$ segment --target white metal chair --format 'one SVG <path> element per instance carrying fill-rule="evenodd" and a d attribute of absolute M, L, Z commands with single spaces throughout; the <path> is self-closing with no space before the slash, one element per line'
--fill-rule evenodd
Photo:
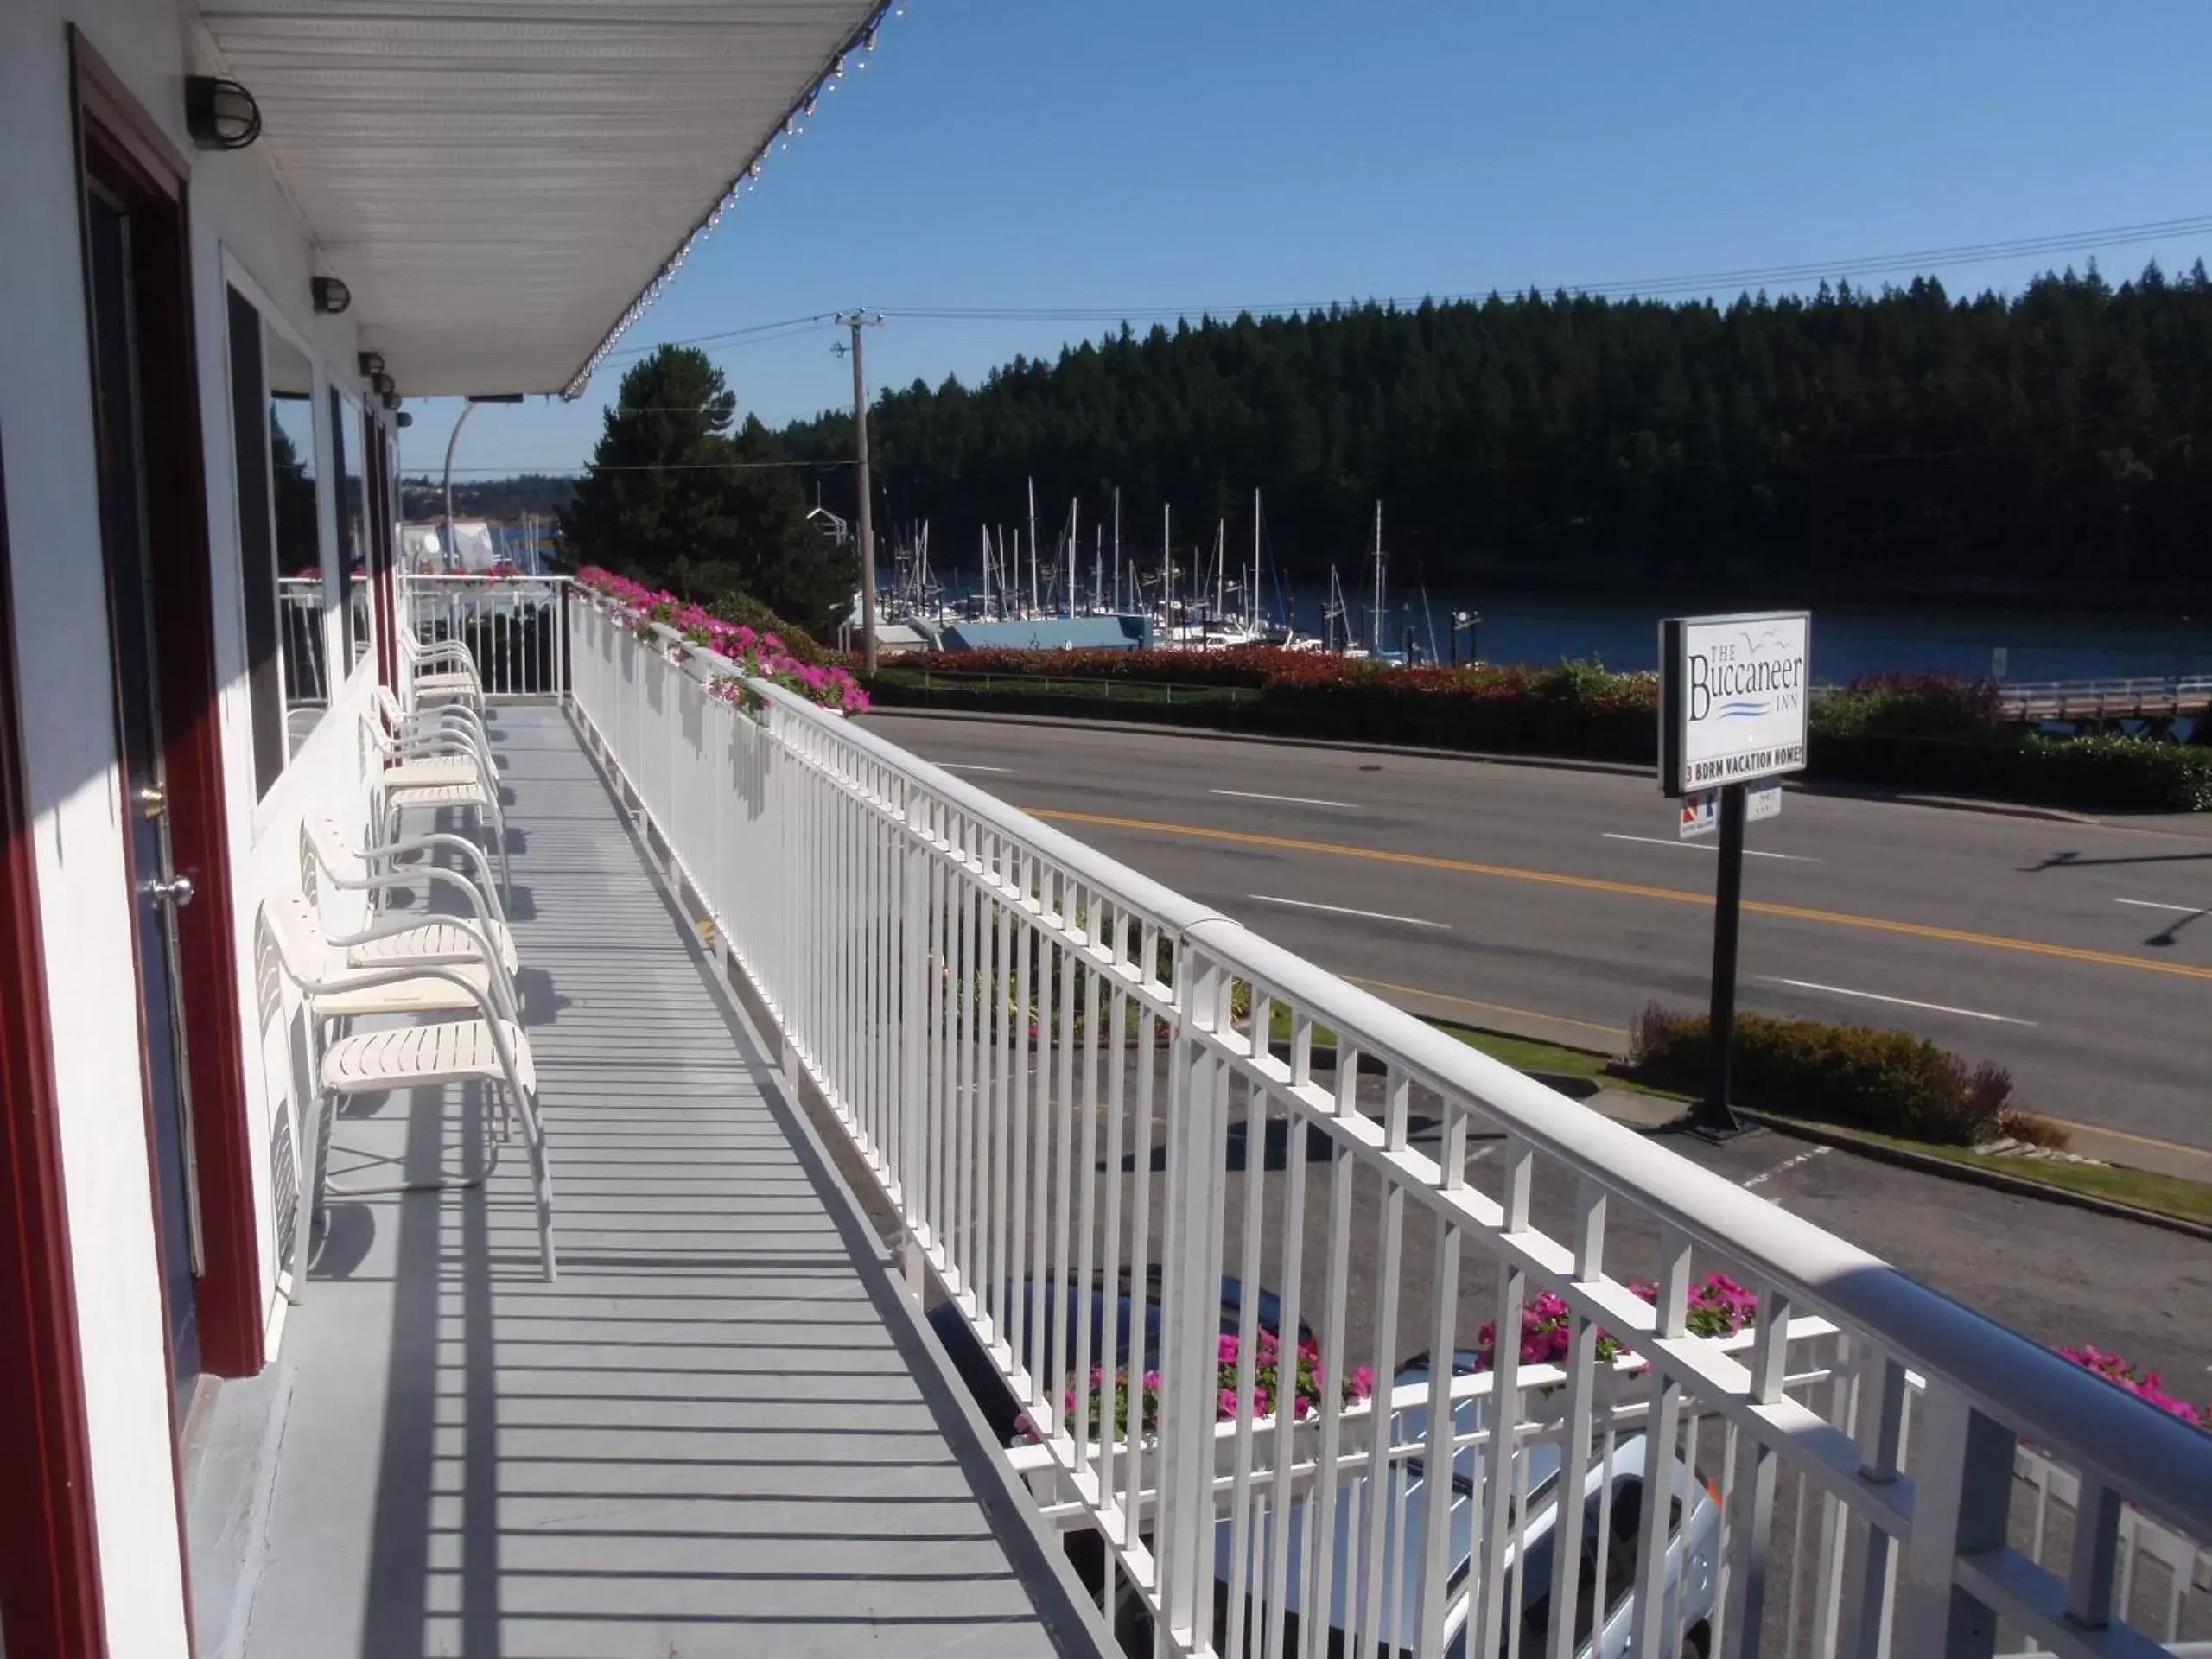
<path fill-rule="evenodd" d="M 453 810 L 474 814 L 480 833 L 489 835 L 499 861 L 502 887 L 510 879 L 504 817 L 496 772 L 488 770 L 478 754 L 442 750 L 433 745 L 405 742 L 386 731 L 380 714 L 372 707 L 363 711 L 360 721 L 365 770 L 371 792 L 379 844 L 387 847 L 398 840 L 404 813 L 410 810 Z"/>
<path fill-rule="evenodd" d="M 336 817 L 311 812 L 301 821 L 302 888 L 315 893 L 325 884 L 334 890 L 365 893 L 371 906 L 371 925 L 350 935 L 325 930 L 328 943 L 345 948 L 346 965 L 354 968 L 391 968 L 408 963 L 476 961 L 487 943 L 505 973 L 512 976 L 519 967 L 514 943 L 492 874 L 480 847 L 462 836 L 435 832 L 364 852 L 356 849 Z M 468 908 L 469 928 L 453 925 L 463 918 L 419 912 L 391 913 L 379 908 L 383 896 L 418 885 L 442 887 L 460 893 Z M 466 872 L 428 861 L 440 850 L 456 852 L 469 868 Z M 392 861 L 401 854 L 422 854 L 423 859 L 402 874 Z"/>
<path fill-rule="evenodd" d="M 261 913 L 284 970 L 302 992 L 319 1055 L 310 1054 L 314 1099 L 302 1115 L 302 1218 L 295 1233 L 291 1297 L 296 1301 L 302 1292 L 308 1238 L 323 1189 L 323 1130 L 337 1098 L 452 1083 L 479 1082 L 487 1091 L 486 1151 L 481 1168 L 454 1178 L 378 1185 L 328 1184 L 353 1196 L 480 1186 L 498 1166 L 499 1140 L 510 1110 L 519 1119 L 531 1163 L 542 1270 L 549 1282 L 558 1275 L 552 1230 L 552 1185 L 537 1110 L 534 1058 L 513 1013 L 512 988 L 486 946 L 476 963 L 423 963 L 369 971 L 347 966 L 321 931 L 315 904 L 297 891 L 264 900 Z M 384 1027 L 319 1042 L 324 1025 L 370 1014 L 432 1014 L 466 1010 L 476 1017 Z"/>
<path fill-rule="evenodd" d="M 496 774 L 497 767 L 483 715 L 463 704 L 453 703 L 406 709 L 391 690 L 378 683 L 372 690 L 372 702 L 391 732 L 402 741 L 441 746 L 448 753 L 469 752 L 480 759 L 486 770 Z"/>
<path fill-rule="evenodd" d="M 410 702 L 417 706 L 456 703 L 480 711 L 485 705 L 480 667 L 468 646 L 462 641 L 452 639 L 423 643 L 409 622 L 402 621 L 397 631 Z"/>

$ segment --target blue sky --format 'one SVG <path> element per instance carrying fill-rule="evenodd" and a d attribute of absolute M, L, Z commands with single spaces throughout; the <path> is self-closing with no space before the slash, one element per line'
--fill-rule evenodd
<path fill-rule="evenodd" d="M 2199 0 L 2140 0 L 2117 11 L 2052 0 L 1863 0 L 1854 6 L 1691 5 L 1471 6 L 1466 1 L 1121 0 L 1110 6 L 993 0 L 908 0 L 865 72 L 854 73 L 624 343 L 632 347 L 853 307 L 1120 308 L 1237 305 L 1616 283 L 1940 248 L 2212 214 L 2202 69 L 2212 61 L 2212 7 Z M 893 318 L 868 337 L 872 385 L 980 376 L 1015 353 L 1050 354 L 1100 324 Z M 587 458 L 627 357 L 604 365 L 582 401 L 480 409 L 462 437 L 456 475 L 574 468 Z M 824 329 L 715 352 L 744 407 L 773 424 L 849 399 L 849 373 Z M 406 472 L 435 474 L 456 404 L 419 401 L 402 450 Z M 2112 247 L 2099 264 L 2116 281 L 2155 255 L 2171 270 L 2212 253 L 2212 235 Z M 2050 261 L 2017 258 L 1940 267 L 1951 288 L 2013 287 Z"/>

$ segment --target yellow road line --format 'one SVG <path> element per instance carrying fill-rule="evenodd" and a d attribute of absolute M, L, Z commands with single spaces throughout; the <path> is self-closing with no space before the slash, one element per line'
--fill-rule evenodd
<path fill-rule="evenodd" d="M 1179 837 L 1351 858 L 1704 906 L 1714 903 L 1710 894 L 1438 856 L 1203 826 L 1180 824 L 1043 807 L 1024 808 L 1038 818 Z M 1745 899 L 1744 912 L 1823 925 L 1885 932 L 2212 982 L 2212 968 L 1947 927 Z"/>

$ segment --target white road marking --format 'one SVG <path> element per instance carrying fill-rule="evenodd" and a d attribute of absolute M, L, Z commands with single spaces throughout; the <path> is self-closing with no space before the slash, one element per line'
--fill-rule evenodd
<path fill-rule="evenodd" d="M 2204 914 L 2212 912 L 2212 906 L 2192 906 L 2121 898 L 2116 898 L 2113 901 L 2121 905 L 2192 914 Z"/>
<path fill-rule="evenodd" d="M 1663 838 L 1602 831 L 1603 838 L 1618 841 L 1687 849 L 1717 853 L 1719 849 L 1716 843 L 1704 840 L 1669 840 Z M 1817 857 L 1761 850 L 1745 847 L 1745 856 L 1793 861 L 1825 861 Z"/>
<path fill-rule="evenodd" d="M 955 772 L 971 772 L 992 773 L 1004 773 L 1010 770 L 1006 767 L 969 763 L 938 762 L 942 769 Z"/>
<path fill-rule="evenodd" d="M 1276 896 L 1253 893 L 1247 896 L 1255 901 L 1336 914 L 1395 923 L 1440 931 L 1450 931 L 1447 925 L 1427 919 L 1334 906 Z"/>
<path fill-rule="evenodd" d="M 1804 1165 L 1831 1150 L 1827 1145 L 1821 1145 L 1793 1156 L 1781 1163 L 1744 1181 L 1742 1185 L 1746 1190 L 1754 1189 L 1772 1179 Z"/>
<path fill-rule="evenodd" d="M 1870 992 L 1777 976 L 1758 976 L 1764 982 L 1803 989 L 1977 1019 L 1987 1021 L 2033 1027 L 2037 1022 L 2014 1017 Z"/>
<path fill-rule="evenodd" d="M 1214 788 L 1208 791 L 1211 795 L 1282 803 L 1351 810 L 1351 804 L 1332 800 L 1227 789 Z"/>

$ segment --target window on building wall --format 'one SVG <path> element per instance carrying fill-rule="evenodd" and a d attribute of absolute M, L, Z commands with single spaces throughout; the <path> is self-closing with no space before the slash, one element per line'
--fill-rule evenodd
<path fill-rule="evenodd" d="M 343 653 L 340 679 L 369 652 L 373 639 L 369 561 L 371 533 L 365 467 L 367 436 L 360 406 L 332 389 L 329 400 L 337 503 L 339 601 Z"/>
<path fill-rule="evenodd" d="M 257 790 L 264 795 L 329 707 L 331 682 L 327 641 L 328 597 L 322 566 L 313 367 L 308 357 L 235 287 L 228 290 L 232 381 L 248 670 Z"/>

